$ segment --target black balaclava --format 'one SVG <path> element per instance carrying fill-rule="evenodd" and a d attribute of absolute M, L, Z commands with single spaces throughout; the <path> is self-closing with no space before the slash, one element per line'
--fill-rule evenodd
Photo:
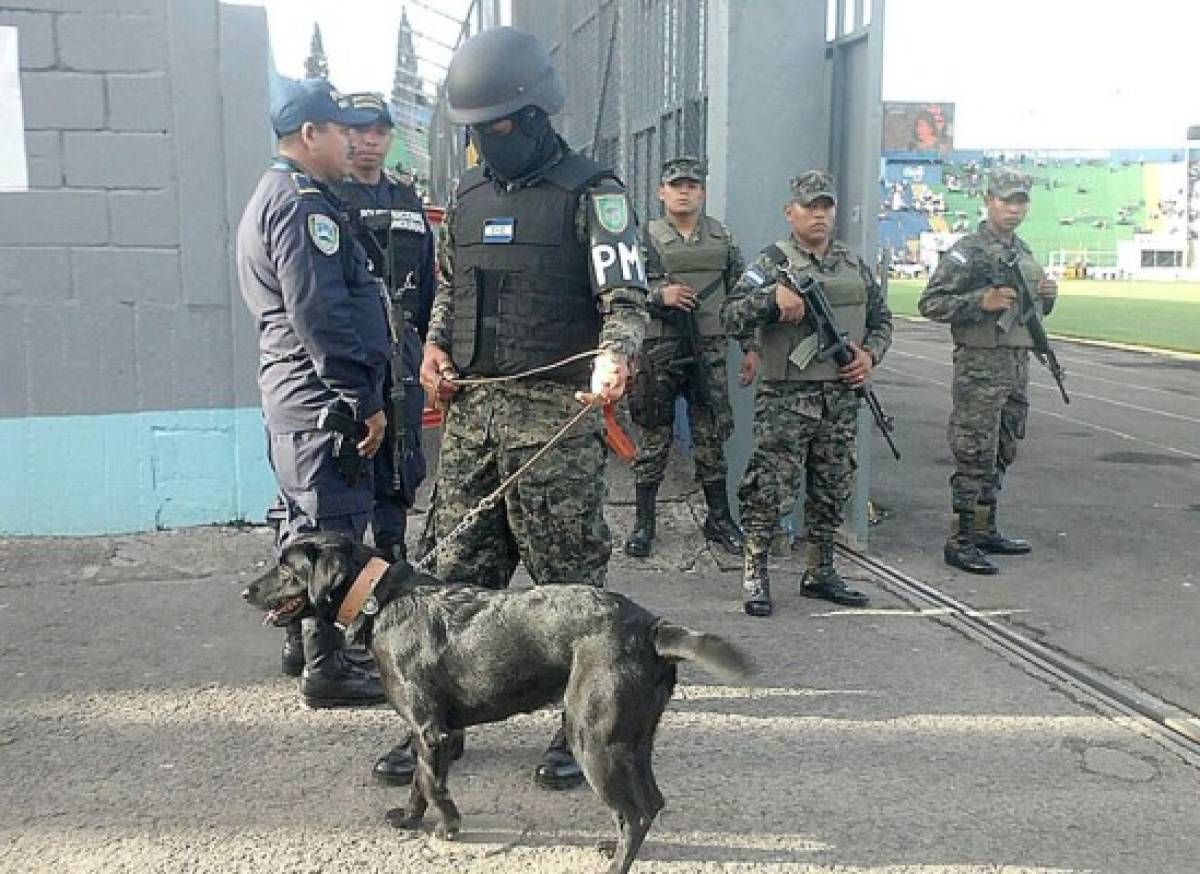
<path fill-rule="evenodd" d="M 518 182 L 535 174 L 558 153 L 561 144 L 546 113 L 538 107 L 529 106 L 507 117 L 513 121 L 513 128 L 506 134 L 493 133 L 490 129 L 498 120 L 470 126 L 470 135 L 478 150 L 483 161 L 495 176 L 505 182 Z"/>

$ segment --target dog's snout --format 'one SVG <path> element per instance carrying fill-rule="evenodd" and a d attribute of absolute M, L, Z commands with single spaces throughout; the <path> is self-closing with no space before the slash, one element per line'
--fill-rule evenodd
<path fill-rule="evenodd" d="M 249 601 L 251 597 L 251 589 L 248 587 L 242 590 L 241 594 L 242 600 Z"/>

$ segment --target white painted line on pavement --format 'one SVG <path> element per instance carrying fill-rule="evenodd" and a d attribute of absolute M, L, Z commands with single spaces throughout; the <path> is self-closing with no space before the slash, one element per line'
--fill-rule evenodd
<path fill-rule="evenodd" d="M 1200 454 L 1150 440 L 1100 425 L 1039 408 L 1030 406 L 1030 412 L 1059 419 L 1065 422 L 1093 429 L 1129 441 L 1139 443 L 1188 458 L 1200 461 Z M 950 386 L 946 382 L 928 377 L 923 374 L 913 373 L 889 367 L 889 371 L 916 380 L 939 386 L 949 391 Z M 1039 386 L 1050 390 L 1050 386 Z"/>

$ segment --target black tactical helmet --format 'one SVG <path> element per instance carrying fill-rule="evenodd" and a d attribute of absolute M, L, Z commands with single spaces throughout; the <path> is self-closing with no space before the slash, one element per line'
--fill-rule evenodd
<path fill-rule="evenodd" d="M 467 40 L 453 55 L 446 78 L 448 117 L 452 123 L 471 125 L 497 120 L 528 106 L 537 106 L 550 116 L 562 110 L 565 100 L 565 88 L 545 49 L 534 35 L 511 27 L 499 27 L 483 31 Z"/>

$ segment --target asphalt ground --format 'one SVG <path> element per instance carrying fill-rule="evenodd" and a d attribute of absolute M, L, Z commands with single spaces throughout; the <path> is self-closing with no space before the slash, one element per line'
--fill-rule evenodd
<path fill-rule="evenodd" d="M 450 782 L 465 823 L 458 843 L 391 830 L 382 815 L 408 794 L 372 783 L 369 765 L 403 730 L 388 709 L 311 711 L 278 669 L 279 631 L 263 628 L 238 593 L 271 556 L 265 529 L 208 528 L 121 537 L 0 540 L 0 872 L 573 872 L 605 869 L 591 845 L 613 831 L 607 812 L 587 789 L 551 794 L 534 787 L 531 773 L 555 723 L 547 710 L 472 730 Z M 798 553 L 773 559 L 777 615 L 761 621 L 739 611 L 737 559 L 714 553 L 698 537 L 703 508 L 682 461 L 662 494 L 662 531 L 649 561 L 613 556 L 609 585 L 674 621 L 722 634 L 754 654 L 761 671 L 746 687 L 723 686 L 688 664 L 657 736 L 655 769 L 667 802 L 633 870 L 648 872 L 954 872 L 1196 872 L 1200 855 L 1197 763 L 1164 746 L 1125 717 L 1091 707 L 934 615 L 912 609 L 858 570 L 846 574 L 874 597 L 868 610 L 848 611 L 797 596 Z M 940 327 L 906 322 L 878 382 L 906 453 L 902 466 L 877 458 L 874 497 L 889 512 L 871 534 L 873 555 L 1025 630 L 1028 634 L 1182 704 L 1196 703 L 1193 586 L 1196 479 L 1193 409 L 1195 362 L 1062 343 L 1073 403 L 1065 408 L 1038 371 L 1029 439 L 1005 490 L 1012 530 L 1034 540 L 1034 555 L 1004 560 L 1004 574 L 987 580 L 953 572 L 941 564 L 949 456 L 944 444 L 949 345 Z M 632 524 L 627 471 L 614 465 L 608 515 L 618 541 Z"/>
<path fill-rule="evenodd" d="M 871 550 L 885 561 L 980 609 L 1012 611 L 1010 621 L 1033 637 L 1195 713 L 1200 713 L 1200 568 L 1200 356 L 1171 355 L 1055 339 L 1057 355 L 1068 374 L 1066 384 L 1071 403 L 1064 404 L 1046 368 L 1032 361 L 1028 432 L 1000 495 L 1000 523 L 1005 532 L 1029 539 L 1035 550 L 1027 557 L 998 557 L 1000 576 L 978 577 L 945 566 L 941 553 L 950 519 L 948 478 L 954 467 L 944 433 L 950 410 L 951 346 L 946 327 L 921 320 L 899 319 L 894 344 L 876 378 L 877 390 L 895 419 L 904 462 L 895 464 L 876 437 L 871 494 L 886 516 L 870 533 Z"/>

